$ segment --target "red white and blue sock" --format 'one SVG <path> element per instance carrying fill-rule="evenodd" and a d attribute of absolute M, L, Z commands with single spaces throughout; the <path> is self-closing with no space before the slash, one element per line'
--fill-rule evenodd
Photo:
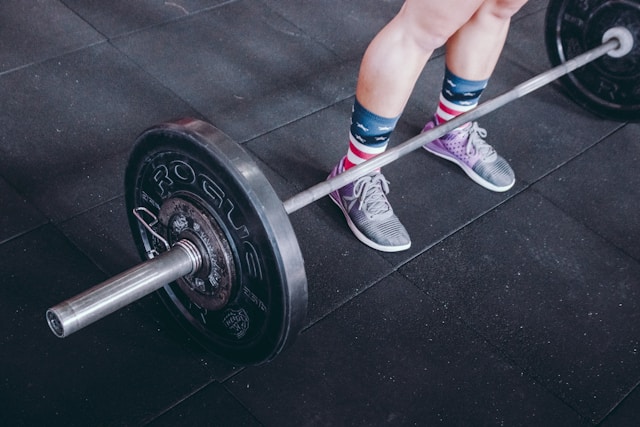
<path fill-rule="evenodd" d="M 455 75 L 447 67 L 446 69 L 438 107 L 435 114 L 436 124 L 441 124 L 454 118 L 459 115 L 471 110 L 478 105 L 479 99 L 488 83 L 488 80 L 467 80 Z"/>
<path fill-rule="evenodd" d="M 351 120 L 349 148 L 343 164 L 344 171 L 371 158 L 385 151 L 387 147 L 389 138 L 398 121 L 399 117 L 389 118 L 379 116 L 369 111 L 360 104 L 356 98 L 353 108 Z"/>

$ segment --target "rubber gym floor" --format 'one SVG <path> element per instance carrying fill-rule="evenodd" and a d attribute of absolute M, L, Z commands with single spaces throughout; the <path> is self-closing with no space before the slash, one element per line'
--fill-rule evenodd
<path fill-rule="evenodd" d="M 556 82 L 479 120 L 491 144 L 510 162 L 518 177 L 515 187 L 506 193 L 492 193 L 473 183 L 455 166 L 420 149 L 384 168 L 394 209 L 412 236 L 412 249 L 390 255 L 369 249 L 352 236 L 340 212 L 326 197 L 290 216 L 303 253 L 309 289 L 309 308 L 302 333 L 293 344 L 267 365 L 237 367 L 203 350 L 179 329 L 153 294 L 65 339 L 55 338 L 44 321 L 46 309 L 140 262 L 124 208 L 124 172 L 134 140 L 147 127 L 186 115 L 209 121 L 247 149 L 283 200 L 323 180 L 345 149 L 359 61 L 371 37 L 399 10 L 401 0 L 289 0 L 79 1 L 4 0 L 0 5 L 0 260 L 0 399 L 4 426 L 121 426 L 328 426 L 415 425 L 636 426 L 640 415 L 640 174 L 640 125 L 600 118 L 573 103 Z M 544 42 L 545 0 L 531 0 L 514 18 L 507 44 L 483 100 L 488 100 L 550 67 Z M 435 108 L 442 77 L 444 53 L 438 49 L 423 73 L 390 144 L 395 145 L 418 133 Z"/>

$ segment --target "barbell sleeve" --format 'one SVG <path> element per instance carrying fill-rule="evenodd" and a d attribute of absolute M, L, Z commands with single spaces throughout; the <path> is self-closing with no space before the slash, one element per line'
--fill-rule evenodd
<path fill-rule="evenodd" d="M 140 299 L 145 296 L 182 277 L 198 270 L 202 263 L 202 256 L 194 244 L 187 240 L 180 240 L 171 249 L 110 279 L 47 310 L 46 318 L 50 328 L 55 335 L 61 338 L 65 337 L 103 318 L 117 310 Z"/>

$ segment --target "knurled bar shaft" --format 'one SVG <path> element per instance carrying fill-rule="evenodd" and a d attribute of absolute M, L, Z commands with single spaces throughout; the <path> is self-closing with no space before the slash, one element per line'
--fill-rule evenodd
<path fill-rule="evenodd" d="M 171 249 L 110 279 L 47 310 L 46 315 L 47 321 L 53 333 L 61 339 L 101 319 L 117 310 L 186 275 L 198 270 L 202 263 L 202 257 L 196 246 L 187 240 L 180 240 Z"/>
<path fill-rule="evenodd" d="M 459 126 L 477 119 L 491 112 L 538 89 L 620 47 L 620 40 L 613 38 L 601 45 L 569 60 L 520 84 L 507 92 L 497 97 L 483 103 L 474 109 L 428 131 L 422 133 L 389 150 L 346 171 L 332 178 L 317 184 L 297 194 L 284 202 L 284 209 L 289 214 L 298 210 L 343 187 L 361 177 L 369 174 L 430 142 L 443 136 Z"/>

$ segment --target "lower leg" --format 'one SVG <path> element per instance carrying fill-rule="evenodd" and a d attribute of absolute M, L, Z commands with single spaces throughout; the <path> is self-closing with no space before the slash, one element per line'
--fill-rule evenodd
<path fill-rule="evenodd" d="M 470 20 L 451 37 L 447 44 L 446 71 L 439 103 L 435 116 L 435 120 L 426 124 L 425 131 L 435 126 L 474 108 L 477 104 L 503 48 L 512 14 L 523 4 L 525 0 L 490 0 L 483 3 Z M 460 166 L 470 178 L 484 187 L 493 191 L 506 191 L 515 184 L 515 176 L 510 166 L 484 139 L 487 131 L 469 123 L 440 138 L 425 145 L 427 150 Z"/>
<path fill-rule="evenodd" d="M 362 61 L 356 89 L 356 98 L 366 109 L 382 117 L 396 117 L 401 114 L 426 63 L 435 49 L 443 45 L 451 35 L 468 21 L 481 4 L 483 0 L 450 0 L 446 2 L 439 0 L 407 0 L 400 11 L 378 34 L 372 41 L 366 51 Z"/>
<path fill-rule="evenodd" d="M 444 44 L 448 37 L 469 19 L 482 1 L 478 0 L 451 0 L 448 5 L 438 0 L 407 0 L 399 12 L 377 35 L 368 46 L 361 65 L 356 92 L 356 98 L 352 120 L 349 150 L 343 167 L 347 169 L 383 152 L 386 148 L 388 139 L 411 94 L 416 82 L 426 63 L 435 48 Z"/>
<path fill-rule="evenodd" d="M 493 72 L 504 46 L 510 23 L 512 17 L 527 0 L 486 0 L 478 9 L 468 21 L 447 41 L 446 72 L 436 116 L 438 123 L 442 123 L 456 116 L 472 109 L 476 106 L 489 78 Z M 451 81 L 456 81 L 457 86 L 452 86 Z"/>
<path fill-rule="evenodd" d="M 506 39 L 511 17 L 526 0 L 491 0 L 483 3 L 467 23 L 458 30 L 447 42 L 446 71 L 436 117 L 438 123 L 442 123 L 475 107 L 495 67 L 503 48 Z"/>

